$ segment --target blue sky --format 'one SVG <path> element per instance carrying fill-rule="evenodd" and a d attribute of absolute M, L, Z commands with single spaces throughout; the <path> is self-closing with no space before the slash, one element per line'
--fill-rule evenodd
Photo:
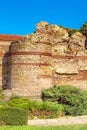
<path fill-rule="evenodd" d="M 12 34 L 23 35 L 31 33 L 35 30 L 35 25 L 40 21 L 46 21 L 50 23 L 51 24 L 55 24 L 60 25 L 65 27 L 76 28 L 74 29 L 79 29 L 86 20 L 87 22 L 87 0 L 0 0 L 0 34 Z"/>

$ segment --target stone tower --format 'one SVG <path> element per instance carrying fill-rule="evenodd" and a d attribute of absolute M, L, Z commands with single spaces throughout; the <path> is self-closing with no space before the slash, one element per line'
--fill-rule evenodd
<path fill-rule="evenodd" d="M 10 46 L 9 52 L 10 56 L 9 58 L 11 70 L 10 72 L 11 76 L 10 86 L 11 90 L 8 91 L 8 94 L 13 95 L 12 94 L 20 96 L 27 96 L 33 98 L 40 98 L 41 94 L 41 91 L 46 88 L 52 87 L 54 85 L 72 85 L 78 87 L 82 89 L 87 89 L 87 50 L 85 46 L 87 41 L 85 36 L 79 32 L 76 32 L 70 36 L 69 35 L 68 31 L 64 28 L 56 25 L 50 25 L 46 22 L 39 22 L 36 27 L 36 31 L 32 34 L 26 36 L 17 42 L 13 42 Z"/>
<path fill-rule="evenodd" d="M 41 93 L 41 92 L 44 88 L 51 87 L 52 85 L 52 71 L 51 66 L 52 62 L 51 57 L 51 45 L 48 38 L 48 41 L 47 39 L 45 39 L 49 37 L 44 36 L 41 31 L 40 33 L 37 26 L 37 32 L 34 34 L 32 34 L 24 38 L 20 41 L 12 43 L 10 47 L 11 63 L 11 87 L 14 91 L 14 93 L 15 95 L 32 97 L 36 98 L 40 97 Z M 45 26 L 44 24 L 48 24 L 46 23 L 42 24 Z M 48 35 L 47 33 L 46 35 Z"/>

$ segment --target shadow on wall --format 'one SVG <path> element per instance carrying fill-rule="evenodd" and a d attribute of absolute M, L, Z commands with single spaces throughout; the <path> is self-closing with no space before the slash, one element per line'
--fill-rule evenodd
<path fill-rule="evenodd" d="M 2 89 L 11 89 L 10 85 L 11 79 L 11 64 L 10 53 L 8 52 L 6 52 L 3 57 L 2 62 Z"/>
<path fill-rule="evenodd" d="M 86 35 L 85 45 L 85 49 L 87 49 L 87 37 Z"/>

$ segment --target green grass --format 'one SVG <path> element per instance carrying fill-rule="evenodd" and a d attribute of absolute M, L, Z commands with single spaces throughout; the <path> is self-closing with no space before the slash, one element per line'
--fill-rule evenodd
<path fill-rule="evenodd" d="M 45 127 L 41 126 L 0 126 L 0 130 L 87 130 L 87 125 L 75 125 L 71 126 L 43 126 Z"/>

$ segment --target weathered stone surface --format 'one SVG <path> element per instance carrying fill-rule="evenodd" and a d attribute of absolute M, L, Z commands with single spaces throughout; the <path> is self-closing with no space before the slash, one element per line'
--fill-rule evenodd
<path fill-rule="evenodd" d="M 56 72 L 56 73 L 61 74 L 67 74 L 65 75 L 70 74 L 77 74 L 79 69 L 78 66 L 78 61 L 76 60 L 71 60 L 73 59 L 69 60 L 60 60 L 55 63 L 54 68 Z"/>
<path fill-rule="evenodd" d="M 69 84 L 78 87 L 82 89 L 87 89 L 87 51 L 85 47 L 86 42 L 85 44 L 86 37 L 84 36 L 79 32 L 75 32 L 73 35 L 69 36 L 67 30 L 62 27 L 55 25 L 49 25 L 49 23 L 45 22 L 39 22 L 36 27 L 36 31 L 32 34 L 27 35 L 17 42 L 15 42 L 11 43 L 10 47 L 5 48 L 1 46 L 0 47 L 0 52 L 9 52 L 9 56 L 6 55 L 3 61 L 4 69 L 4 73 L 3 84 L 9 86 L 11 90 L 3 91 L 4 94 L 10 95 L 14 95 L 34 97 L 39 97 L 41 96 L 41 92 L 43 89 L 51 87 L 56 84 L 57 85 L 62 85 Z M 0 61 L 1 67 L 2 65 L 2 58 Z"/>
<path fill-rule="evenodd" d="M 84 60 L 79 60 L 78 65 L 79 63 L 79 70 L 87 70 L 87 58 L 86 60 L 82 59 Z"/>
<path fill-rule="evenodd" d="M 70 37 L 68 45 L 69 45 L 69 48 L 72 54 L 76 56 L 76 54 L 77 56 L 80 51 L 82 52 L 82 50 L 85 50 L 85 43 L 86 37 L 81 34 L 82 33 L 77 32 L 75 33 Z"/>

